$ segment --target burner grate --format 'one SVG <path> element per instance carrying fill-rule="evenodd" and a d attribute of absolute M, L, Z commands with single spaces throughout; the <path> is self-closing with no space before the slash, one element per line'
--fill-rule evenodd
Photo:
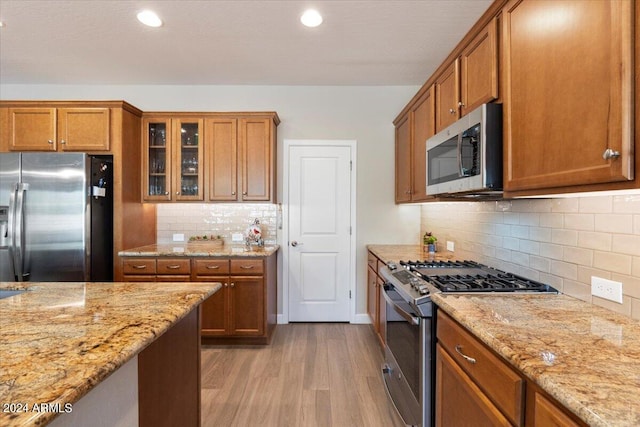
<path fill-rule="evenodd" d="M 440 275 L 428 276 L 426 279 L 434 286 L 443 292 L 530 292 L 532 291 L 545 292 L 552 290 L 549 286 L 541 283 L 508 273 L 499 273 L 495 274 L 457 275 Z"/>

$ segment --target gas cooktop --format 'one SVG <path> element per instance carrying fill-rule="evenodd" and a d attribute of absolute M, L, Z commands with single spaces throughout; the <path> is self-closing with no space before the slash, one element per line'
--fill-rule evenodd
<path fill-rule="evenodd" d="M 390 262 L 382 274 L 388 282 L 396 287 L 406 300 L 418 304 L 428 301 L 430 292 L 457 293 L 557 293 L 556 289 L 546 284 L 509 273 L 472 261 L 400 261 L 398 265 Z"/>

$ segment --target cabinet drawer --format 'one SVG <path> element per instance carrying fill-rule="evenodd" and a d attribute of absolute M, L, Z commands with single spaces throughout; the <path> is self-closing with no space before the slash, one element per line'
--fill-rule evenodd
<path fill-rule="evenodd" d="M 179 275 L 190 274 L 190 260 L 187 258 L 183 259 L 157 259 L 157 274 L 174 275 Z"/>
<path fill-rule="evenodd" d="M 263 265 L 263 259 L 232 259 L 230 262 L 230 267 L 231 274 L 238 275 L 262 275 L 264 270 Z"/>
<path fill-rule="evenodd" d="M 368 252 L 368 265 L 375 271 L 377 271 L 377 261 L 378 261 L 377 257 L 370 252 Z"/>
<path fill-rule="evenodd" d="M 140 258 L 127 258 L 123 260 L 123 273 L 125 274 L 148 275 L 156 273 L 156 259 Z"/>
<path fill-rule="evenodd" d="M 458 364 L 474 381 L 514 425 L 522 425 L 523 419 L 524 380 L 503 361 L 489 350 L 472 335 L 440 310 L 437 319 L 437 337 L 440 344 Z"/>
<path fill-rule="evenodd" d="M 226 275 L 230 274 L 229 273 L 229 259 L 195 259 L 194 262 L 194 268 L 196 276 Z"/>

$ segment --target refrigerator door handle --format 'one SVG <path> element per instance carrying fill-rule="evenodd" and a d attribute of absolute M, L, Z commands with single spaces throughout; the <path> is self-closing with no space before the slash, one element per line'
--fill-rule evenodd
<path fill-rule="evenodd" d="M 15 188 L 19 184 L 16 184 L 13 190 L 10 195 L 9 202 L 8 211 L 7 232 L 7 236 L 9 259 L 9 267 L 11 270 L 11 275 L 16 281 L 15 260 L 15 254 L 16 250 L 15 239 L 15 211 L 16 195 L 17 189 Z"/>
<path fill-rule="evenodd" d="M 18 183 L 16 187 L 15 198 L 15 213 L 13 234 L 14 232 L 13 243 L 14 252 L 13 255 L 14 273 L 16 277 L 16 281 L 24 281 L 29 274 L 24 271 L 24 256 L 25 250 L 24 243 L 24 204 L 25 194 L 28 189 L 28 184 L 22 183 Z"/>

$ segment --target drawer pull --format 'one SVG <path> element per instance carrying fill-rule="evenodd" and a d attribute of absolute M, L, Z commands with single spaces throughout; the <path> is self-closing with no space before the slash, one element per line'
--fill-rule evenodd
<path fill-rule="evenodd" d="M 246 265 L 241 265 L 240 268 L 245 269 L 253 269 L 254 267 L 253 265 L 245 266 Z"/>
<path fill-rule="evenodd" d="M 211 270 L 215 269 L 219 269 L 221 267 L 217 265 L 209 265 L 207 266 L 206 267 L 206 268 Z"/>
<path fill-rule="evenodd" d="M 230 285 L 230 287 L 234 288 L 235 287 L 235 283 L 233 281 Z"/>
<path fill-rule="evenodd" d="M 462 352 L 462 346 L 460 345 L 456 345 L 454 350 L 468 362 L 472 364 L 474 364 L 476 363 L 476 359 L 468 356 L 463 353 Z"/>
<path fill-rule="evenodd" d="M 182 267 L 179 265 L 169 265 L 165 268 L 170 269 L 174 270 Z"/>
<path fill-rule="evenodd" d="M 144 269 L 148 266 L 144 265 L 132 265 L 132 268 L 137 269 Z"/>

